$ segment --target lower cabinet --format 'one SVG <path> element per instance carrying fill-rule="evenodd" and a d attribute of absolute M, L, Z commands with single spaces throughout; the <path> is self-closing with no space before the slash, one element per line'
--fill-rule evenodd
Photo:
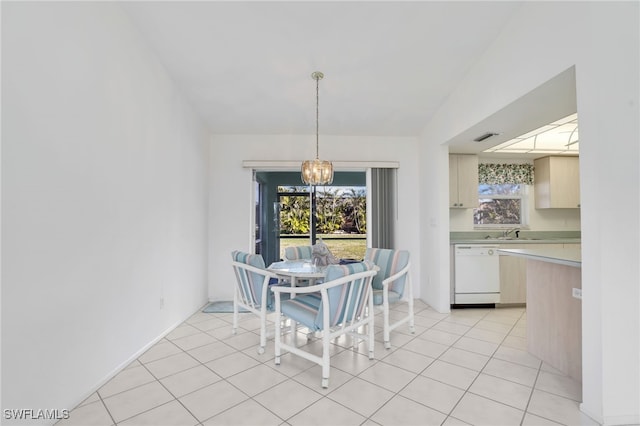
<path fill-rule="evenodd" d="M 500 303 L 505 304 L 526 303 L 526 259 L 518 257 L 505 255 L 499 255 L 500 271 Z M 500 246 L 500 249 L 517 249 L 528 248 L 523 244 L 505 244 Z"/>
<path fill-rule="evenodd" d="M 500 255 L 499 260 L 500 296 L 500 304 L 526 304 L 526 259 L 514 256 Z M 550 248 L 581 248 L 581 243 L 527 243 L 521 244 L 515 243 L 499 244 L 499 249 L 527 249 Z M 455 252 L 454 245 L 450 244 L 450 275 L 451 279 L 450 294 L 450 303 L 454 305 L 455 261 Z"/>
<path fill-rule="evenodd" d="M 500 304 L 522 304 L 526 303 L 526 259 L 514 256 L 500 255 L 499 259 L 500 265 Z M 557 244 L 500 244 L 499 249 L 533 249 L 553 247 L 558 247 Z M 562 244 L 558 245 L 562 248 Z"/>

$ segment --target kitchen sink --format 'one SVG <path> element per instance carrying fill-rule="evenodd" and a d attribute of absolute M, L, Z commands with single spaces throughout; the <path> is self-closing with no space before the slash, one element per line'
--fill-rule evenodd
<path fill-rule="evenodd" d="M 501 240 L 519 241 L 523 241 L 540 240 L 540 238 L 521 237 L 519 238 L 507 236 L 508 237 L 499 236 L 501 237 L 489 237 L 484 239 L 489 240 L 498 240 L 503 241 Z"/>

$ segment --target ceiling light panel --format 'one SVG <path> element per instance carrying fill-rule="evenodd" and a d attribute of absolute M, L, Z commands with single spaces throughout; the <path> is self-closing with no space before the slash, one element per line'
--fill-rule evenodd
<path fill-rule="evenodd" d="M 507 141 L 486 150 L 483 152 L 502 153 L 578 153 L 578 131 L 577 114 L 573 114 L 568 116 Z"/>

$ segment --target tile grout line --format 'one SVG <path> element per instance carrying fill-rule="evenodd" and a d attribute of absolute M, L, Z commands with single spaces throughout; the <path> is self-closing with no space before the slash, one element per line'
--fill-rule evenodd
<path fill-rule="evenodd" d="M 396 392 L 395 392 L 393 396 L 383 404 L 368 417 L 367 420 L 375 422 L 372 417 L 377 413 L 393 399 L 398 396 L 409 400 L 419 404 L 431 410 L 441 413 L 445 416 L 443 422 L 443 424 L 450 415 L 439 410 L 422 403 L 406 397 L 399 394 L 419 377 L 423 377 L 422 373 L 427 369 L 447 351 L 445 350 L 436 358 L 435 358 L 418 373 L 414 373 L 415 375 L 409 382 Z M 420 334 L 423 334 L 429 330 L 433 329 L 433 327 L 442 322 L 450 316 L 448 315 L 439 320 L 430 327 L 429 327 Z M 397 348 L 399 349 L 418 338 L 417 334 L 415 337 L 407 342 L 401 347 Z M 454 343 L 465 335 L 460 335 L 456 340 L 449 344 L 450 349 Z M 423 339 L 427 342 L 440 344 L 442 343 L 435 342 L 425 339 Z M 413 351 L 409 349 L 404 350 L 418 354 L 420 353 Z M 434 379 L 431 379 L 447 385 L 452 386 Z"/>
<path fill-rule="evenodd" d="M 103 406 L 107 412 L 107 413 L 111 419 L 113 425 L 117 425 L 117 423 L 114 418 L 111 412 L 104 401 L 102 397 L 97 390 L 96 392 L 95 392 Z"/>
<path fill-rule="evenodd" d="M 540 364 L 538 370 L 536 374 L 536 377 L 533 384 L 531 392 L 527 401 L 523 415 L 521 420 L 520 425 L 522 425 L 526 416 L 527 415 L 529 406 L 535 390 L 535 386 L 539 377 L 542 365 L 542 361 L 540 361 Z"/>
<path fill-rule="evenodd" d="M 480 376 L 483 372 L 489 362 L 493 359 L 495 354 L 500 347 L 504 342 L 508 336 L 510 332 L 514 329 L 518 321 L 522 318 L 522 313 L 511 327 L 509 331 L 497 346 L 492 354 L 473 380 L 465 390 L 461 397 L 460 397 L 447 416 L 447 420 L 450 417 L 457 418 L 452 416 L 452 414 L 465 396 L 465 395 L 470 394 L 479 396 L 503 405 L 517 409 L 517 408 L 504 403 L 482 395 L 478 395 L 470 391 L 470 389 Z M 479 322 L 484 319 L 489 313 L 488 311 L 481 319 L 477 321 L 475 325 L 468 330 L 463 336 L 474 328 L 477 324 Z M 526 410 L 523 410 L 523 418 L 526 414 Z M 496 377 L 491 375 L 489 376 Z M 533 387 L 532 392 L 533 394 Z"/>
<path fill-rule="evenodd" d="M 202 424 L 210 419 L 230 410 L 243 403 L 249 400 L 254 400 L 251 396 L 227 380 L 229 378 L 220 376 L 214 371 L 206 365 L 198 360 L 186 350 L 180 348 L 183 352 L 192 358 L 202 366 L 203 366 L 222 379 L 216 382 L 211 383 L 200 388 L 192 391 L 184 395 L 179 398 L 176 396 L 157 378 L 156 379 L 174 398 L 185 410 L 195 418 L 198 424 Z M 219 381 L 223 381 L 236 389 L 240 392 L 247 396 L 248 398 L 235 404 L 222 411 L 221 411 L 206 419 L 202 421 L 190 410 L 184 404 L 180 399 L 181 398 L 194 393 L 207 387 L 219 382 Z M 189 370 L 189 369 L 178 372 L 171 374 L 173 375 L 165 376 L 168 377 Z M 227 344 L 236 352 L 242 352 L 242 351 L 231 346 Z M 241 373 L 241 372 L 228 376 L 231 377 Z M 222 341 L 216 338 L 217 342 L 224 343 Z M 273 413 L 276 417 L 281 418 L 274 413 Z M 190 349 L 191 350 L 199 347 L 195 347 Z M 148 372 L 153 375 L 151 371 Z M 191 368 L 196 368 L 196 366 Z"/>
<path fill-rule="evenodd" d="M 322 399 L 329 399 L 345 408 L 354 413 L 365 418 L 365 420 L 360 424 L 364 424 L 368 421 L 375 422 L 370 418 L 376 413 L 382 409 L 390 401 L 397 396 L 402 396 L 398 394 L 410 383 L 418 377 L 419 373 L 418 374 L 411 372 L 409 373 L 415 374 L 415 377 L 401 389 L 397 392 L 395 392 L 391 398 L 390 398 L 373 412 L 373 413 L 368 416 L 366 416 L 339 402 L 329 398 L 329 395 L 335 391 L 336 391 L 354 379 L 357 378 L 387 391 L 392 392 L 392 391 L 360 377 L 362 373 L 373 367 L 380 362 L 382 362 L 382 358 L 380 359 L 373 359 L 377 362 L 363 370 L 356 375 L 340 370 L 346 373 L 351 375 L 352 377 L 344 383 L 339 386 L 335 389 L 325 395 L 322 395 Z M 403 345 L 403 346 L 417 338 L 417 336 L 415 336 Z M 356 353 L 365 356 L 367 355 L 362 354 L 357 350 L 352 350 Z M 292 416 L 285 420 L 288 421 L 295 416 Z M 344 350 L 348 350 L 350 348 L 344 348 L 343 346 Z M 303 411 L 301 409 L 296 415 Z M 382 341 L 378 341 L 379 343 L 383 343 Z M 360 341 L 358 345 L 359 347 Z M 341 347 L 341 345 L 337 345 Z"/>
<path fill-rule="evenodd" d="M 453 341 L 448 345 L 448 349 L 445 350 L 419 373 L 404 387 L 399 391 L 397 395 L 403 390 L 411 383 L 417 379 L 417 377 L 421 377 L 423 372 L 431 366 L 434 362 L 439 360 L 444 363 L 460 367 L 460 366 L 441 359 L 442 355 L 446 353 L 449 349 L 453 348 L 455 344 L 478 324 L 482 320 L 487 316 L 489 312 L 487 312 L 479 318 L 474 324 L 473 326 L 468 326 L 470 328 L 466 332 Z M 416 401 L 422 405 L 430 409 L 441 413 L 445 415 L 445 417 L 442 424 L 444 424 L 449 417 L 456 418 L 451 415 L 464 396 L 467 392 L 469 387 L 473 384 L 481 372 L 480 370 L 477 377 L 472 382 L 467 389 L 464 390 L 462 395 L 447 414 L 443 412 L 434 408 Z M 431 329 L 437 325 L 443 322 L 448 318 L 450 318 L 450 313 L 448 316 L 444 317 L 436 323 L 431 327 L 424 331 L 426 332 Z M 462 390 L 452 385 L 433 378 L 428 378 L 435 381 L 436 381 L 445 385 L 450 386 Z M 459 335 L 443 330 L 435 329 L 435 330 L 451 334 Z M 460 325 L 466 326 L 465 324 L 456 323 L 455 321 L 450 323 Z M 427 341 L 434 343 L 443 344 L 441 343 L 428 340 Z M 491 358 L 491 356 L 487 362 L 488 363 Z M 461 368 L 467 368 L 466 366 Z"/>
<path fill-rule="evenodd" d="M 450 417 L 457 419 L 457 418 L 452 416 L 452 414 L 458 406 L 467 393 L 470 388 L 480 375 L 486 366 L 486 364 L 490 361 L 491 357 L 487 361 L 483 367 L 472 381 L 467 387 L 464 391 L 460 398 L 457 401 L 451 409 L 447 415 L 446 419 L 445 417 L 445 422 Z M 474 326 L 488 315 L 488 311 L 480 320 L 478 320 Z M 470 328 L 461 338 L 467 334 L 473 327 L 470 327 Z M 456 342 L 460 340 L 459 338 Z M 447 362 L 443 360 L 442 362 Z M 453 346 L 453 345 L 454 344 L 450 345 Z"/>
<path fill-rule="evenodd" d="M 155 381 L 159 384 L 173 397 L 173 401 L 177 401 L 196 421 L 200 424 L 200 420 L 185 406 L 175 394 L 162 383 L 161 379 L 157 377 L 147 368 L 146 364 L 140 362 L 144 368 L 148 371 L 151 376 L 155 378 Z M 156 406 L 149 409 L 136 414 L 128 418 L 123 420 L 124 421 L 132 418 L 155 409 L 164 405 L 168 404 L 172 401 L 168 401 L 164 403 Z M 189 369 L 179 371 L 165 377 L 169 377 L 178 373 L 189 370 Z M 192 356 L 181 348 L 180 348 L 186 355 Z M 198 360 L 195 361 L 199 362 Z"/>
<path fill-rule="evenodd" d="M 224 378 L 222 379 L 227 382 L 238 390 L 248 396 L 249 400 L 250 400 L 261 406 L 279 419 L 284 423 L 286 423 L 292 418 L 299 414 L 303 411 L 308 408 L 322 399 L 327 398 L 328 395 L 324 395 L 320 393 L 309 387 L 303 383 L 294 378 L 314 367 L 312 366 L 299 372 L 293 376 L 289 376 L 283 373 L 279 373 L 286 377 L 286 380 L 292 380 L 301 385 L 307 388 L 320 395 L 320 398 L 292 415 L 285 419 L 255 399 L 255 397 L 271 390 L 283 382 L 278 383 L 272 386 L 253 396 L 247 394 L 232 383 L 227 381 L 228 377 Z M 229 408 L 218 413 L 204 421 L 207 421 L 214 417 L 227 411 L 247 401 L 247 399 Z M 259 365 L 266 365 L 267 362 L 272 362 L 274 359 L 267 359 L 267 360 L 260 362 Z M 229 377 L 233 377 L 237 375 L 242 373 L 241 371 L 230 376 Z M 303 346 L 309 345 L 312 342 L 307 341 Z M 287 351 L 281 355 L 284 355 L 291 353 Z M 243 353 L 243 351 L 235 349 L 238 352 Z M 338 345 L 337 346 L 342 348 L 342 346 Z M 251 332 L 248 329 L 247 332 Z M 352 373 L 344 372 L 350 374 Z M 254 359 L 256 358 L 250 357 Z"/>
<path fill-rule="evenodd" d="M 187 350 L 180 347 L 172 339 L 164 338 L 169 343 L 180 350 L 176 353 L 162 357 L 149 362 L 153 362 L 168 358 L 181 352 L 186 353 L 190 358 L 195 360 L 196 365 L 173 373 L 165 377 L 171 377 L 197 367 L 203 366 L 220 378 L 221 381 L 224 381 L 235 388 L 248 398 L 222 411 L 218 412 L 208 419 L 201 422 L 161 381 L 162 380 L 154 375 L 149 369 L 146 364 L 141 362 L 139 358 L 135 359 L 139 364 L 144 367 L 154 380 L 117 393 L 112 396 L 131 390 L 155 381 L 160 382 L 161 386 L 172 396 L 174 400 L 177 400 L 186 411 L 195 418 L 199 425 L 235 407 L 248 401 L 252 401 L 260 406 L 268 412 L 285 423 L 289 420 L 303 412 L 311 406 L 319 401 L 326 399 L 336 402 L 344 407 L 344 408 L 365 418 L 364 423 L 370 422 L 374 422 L 373 417 L 393 399 L 399 396 L 404 398 L 408 398 L 399 394 L 420 376 L 431 366 L 436 360 L 454 366 L 468 369 L 468 366 L 463 366 L 441 359 L 451 348 L 479 355 L 487 356 L 484 353 L 453 346 L 457 343 L 464 337 L 481 342 L 495 344 L 494 341 L 476 338 L 468 335 L 472 330 L 481 330 L 494 332 L 496 331 L 476 328 L 481 321 L 488 320 L 486 317 L 491 312 L 486 312 L 473 323 L 473 325 L 468 325 L 464 322 L 446 321 L 451 318 L 451 315 L 446 316 L 438 319 L 423 315 L 421 317 L 436 321 L 428 327 L 420 326 L 424 330 L 414 335 L 402 333 L 405 337 L 411 337 L 407 341 L 390 353 L 381 358 L 376 358 L 374 364 L 355 374 L 354 375 L 353 370 L 346 371 L 335 367 L 349 375 L 349 379 L 338 387 L 333 389 L 327 394 L 318 393 L 320 396 L 317 400 L 301 408 L 286 419 L 284 419 L 259 402 L 255 397 L 269 391 L 282 382 L 263 390 L 258 394 L 251 396 L 227 380 L 243 372 L 241 371 L 228 377 L 220 377 L 213 369 L 197 359 L 189 352 L 212 343 L 206 343 Z M 414 375 L 407 383 L 396 391 L 391 390 L 361 377 L 363 373 L 381 362 L 394 367 L 394 364 L 386 362 L 383 360 L 392 353 L 399 349 L 404 349 L 409 352 L 425 356 L 424 352 L 420 352 L 406 348 L 407 345 L 419 338 L 424 341 L 434 344 L 443 344 L 434 340 L 425 339 L 422 335 L 431 330 L 436 330 L 445 333 L 456 335 L 456 339 L 445 345 L 446 347 L 436 358 L 432 358 L 419 372 L 415 372 L 396 365 L 395 366 Z M 373 412 L 369 416 L 365 416 L 338 402 L 331 399 L 330 394 L 340 388 L 354 379 L 358 378 L 387 391 L 393 392 L 391 397 L 381 405 Z M 450 417 L 457 419 L 451 415 L 467 393 L 477 395 L 470 391 L 471 386 L 476 382 L 481 374 L 485 374 L 520 385 L 523 383 L 517 382 L 487 373 L 483 373 L 489 362 L 494 359 L 523 367 L 532 368 L 527 364 L 499 358 L 496 358 L 496 354 L 513 331 L 519 325 L 526 312 L 521 312 L 519 316 L 511 326 L 508 331 L 496 346 L 489 356 L 487 360 L 466 389 L 462 389 L 463 393 L 449 413 L 444 413 L 420 402 L 409 398 L 407 399 L 430 409 L 445 415 L 444 422 Z M 227 344 L 224 340 L 208 333 L 216 330 L 220 330 L 228 326 L 224 324 L 219 327 L 215 327 L 210 330 L 204 330 L 200 329 L 193 324 L 187 323 L 191 326 L 198 330 L 198 333 L 203 333 L 214 338 L 216 344 L 222 343 L 234 352 L 228 355 L 242 353 L 249 357 L 257 363 L 256 367 L 260 365 L 265 365 L 271 368 L 267 363 L 271 362 L 272 358 L 262 360 L 262 359 L 244 353 L 251 347 L 240 349 Z M 527 403 L 524 409 L 520 424 L 524 422 L 530 405 L 535 387 L 539 381 L 543 370 L 543 363 L 539 362 L 536 374 Z M 456 325 L 469 327 L 462 335 L 445 330 L 440 330 L 433 328 L 445 322 Z M 305 383 L 299 381 L 296 377 L 300 376 L 313 367 L 310 367 L 297 372 L 292 376 L 284 374 L 284 381 L 291 380 L 302 385 L 308 389 L 317 392 Z M 119 424 L 114 421 L 113 416 L 106 405 L 104 399 L 98 390 L 96 393 L 101 402 L 114 424 Z M 172 401 L 168 401 L 136 414 L 122 421 L 125 421 L 131 418 L 142 414 L 167 404 Z M 351 349 L 353 350 L 351 346 L 345 347 L 344 342 L 334 343 L 342 352 Z M 212 383 L 191 391 L 183 396 L 190 394 L 211 385 Z M 505 403 L 491 398 L 487 398 L 492 401 L 511 407 L 511 405 Z M 551 392 L 547 392 L 553 395 L 572 400 L 574 398 L 570 398 Z M 359 352 L 359 348 L 355 348 L 354 352 L 360 355 L 367 356 Z M 247 331 L 257 335 L 253 329 L 244 329 Z M 205 318 L 197 323 L 208 321 Z M 214 358 L 214 360 L 223 358 L 224 356 Z M 492 322 L 501 323 L 500 321 L 489 321 Z M 519 349 L 517 348 L 508 346 L 508 348 Z M 556 422 L 555 420 L 549 419 L 548 420 Z M 376 340 L 376 344 L 381 343 Z M 221 322 L 225 320 L 220 318 Z M 125 366 L 122 371 L 126 370 Z M 515 336 L 520 338 L 523 336 Z M 448 383 L 440 382 L 449 385 Z"/>
<path fill-rule="evenodd" d="M 140 387 L 154 382 L 154 381 L 161 385 L 173 398 L 176 401 L 200 424 L 201 423 L 197 416 L 186 407 L 179 398 L 164 385 L 161 380 L 184 372 L 199 366 L 203 366 L 211 371 L 222 380 L 226 380 L 225 378 L 221 377 L 214 371 L 197 359 L 186 350 L 182 348 L 169 339 L 165 339 L 172 344 L 182 352 L 198 363 L 197 365 L 183 370 L 177 371 L 167 376 L 160 378 L 153 373 L 147 366 L 147 365 L 138 358 L 136 360 L 154 379 L 154 380 L 122 391 L 110 396 L 114 396 Z M 135 414 L 121 421 L 124 421 L 145 413 L 172 402 L 171 400 Z M 179 354 L 180 352 L 173 354 L 147 362 L 150 363 L 162 360 Z M 182 396 L 183 397 L 211 385 L 210 384 L 194 390 Z M 198 346 L 188 350 L 192 350 L 207 345 Z M 235 352 L 241 352 L 238 349 L 231 347 Z M 217 342 L 224 343 L 220 340 L 216 338 Z M 113 421 L 114 420 L 110 412 L 109 413 Z M 114 421 L 116 426 L 118 423 Z M 98 395 L 101 399 L 103 398 L 99 395 Z M 233 386 L 230 382 L 229 384 Z M 239 388 L 238 390 L 242 392 Z"/>

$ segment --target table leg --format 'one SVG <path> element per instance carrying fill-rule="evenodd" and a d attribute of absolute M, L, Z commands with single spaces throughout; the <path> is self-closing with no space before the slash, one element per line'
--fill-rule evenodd
<path fill-rule="evenodd" d="M 296 287 L 297 283 L 297 278 L 296 276 L 292 276 L 291 279 L 291 287 L 294 288 Z M 293 292 L 292 291 L 291 296 L 292 299 L 295 298 L 296 294 L 297 293 Z"/>

